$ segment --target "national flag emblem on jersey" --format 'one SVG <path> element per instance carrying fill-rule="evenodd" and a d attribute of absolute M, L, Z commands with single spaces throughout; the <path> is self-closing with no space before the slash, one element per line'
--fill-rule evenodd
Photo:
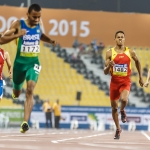
<path fill-rule="evenodd" d="M 40 30 L 37 30 L 37 33 L 40 33 Z"/>

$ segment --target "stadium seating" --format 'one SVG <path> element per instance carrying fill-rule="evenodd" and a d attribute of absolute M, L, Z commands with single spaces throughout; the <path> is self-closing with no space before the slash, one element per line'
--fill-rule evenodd
<path fill-rule="evenodd" d="M 55 53 L 48 48 L 41 44 L 41 53 L 39 56 L 42 67 L 41 73 L 40 74 L 38 83 L 35 89 L 34 94 L 39 95 L 40 99 L 45 100 L 45 99 L 49 99 L 54 102 L 57 99 L 59 99 L 62 105 L 71 105 L 92 106 L 110 106 L 109 101 L 109 97 L 105 95 L 105 92 L 99 89 L 96 85 L 92 84 L 90 80 L 84 78 L 84 76 L 78 73 L 75 69 L 70 66 L 70 64 L 64 62 L 64 59 L 63 59 Z M 8 50 L 13 63 L 15 56 L 16 47 L 12 41 L 10 44 L 4 45 L 3 46 L 4 49 Z M 76 100 L 76 95 L 78 91 L 81 91 L 82 95 L 81 96 L 81 100 L 80 102 Z M 7 69 L 5 64 L 4 71 L 4 75 L 7 76 Z M 24 84 L 24 89 L 26 85 L 27 84 Z M 65 56 L 65 51 L 63 55 Z"/>
<path fill-rule="evenodd" d="M 88 72 L 85 65 L 82 63 L 75 64 L 71 63 L 72 64 L 66 63 L 69 59 L 65 56 L 67 55 L 64 49 L 60 51 L 60 48 L 56 47 L 55 49 L 51 50 L 42 43 L 41 46 L 40 63 L 41 61 L 42 69 L 41 74 L 40 74 L 38 83 L 35 89 L 35 95 L 39 95 L 40 99 L 44 100 L 49 98 L 52 101 L 56 101 L 54 100 L 59 99 L 63 105 L 76 105 L 81 104 L 79 105 L 96 106 L 110 106 L 109 101 L 109 96 L 108 98 L 109 92 L 109 87 L 99 78 L 95 76 L 92 72 Z M 142 101 L 149 102 L 148 94 L 150 94 L 149 88 L 142 88 L 145 90 L 141 90 L 138 81 L 138 76 L 131 76 L 132 81 L 132 85 L 131 90 L 135 92 L 135 96 L 141 97 Z M 147 64 L 147 61 L 150 56 L 148 52 L 149 48 L 130 47 L 135 50 L 138 57 L 140 59 L 142 68 Z M 101 64 L 99 67 L 102 69 L 105 57 L 106 51 L 112 46 L 106 46 L 102 53 L 102 57 L 96 57 L 90 62 L 98 65 Z M 13 63 L 15 56 L 16 50 L 16 46 L 13 41 L 12 43 L 1 46 L 10 53 L 11 60 Z M 80 102 L 76 100 L 76 95 L 78 91 L 82 92 L 81 100 Z M 4 69 L 4 74 L 7 78 L 7 68 L 5 64 Z M 132 68 L 136 69 L 133 60 L 132 62 Z M 25 82 L 24 87 L 25 89 L 26 84 Z M 144 77 L 144 81 L 147 79 Z"/>
<path fill-rule="evenodd" d="M 10 99 L 3 97 L 3 98 L 0 102 L 0 108 L 22 108 L 22 105 L 17 104 L 13 103 L 13 101 L 14 100 Z"/>

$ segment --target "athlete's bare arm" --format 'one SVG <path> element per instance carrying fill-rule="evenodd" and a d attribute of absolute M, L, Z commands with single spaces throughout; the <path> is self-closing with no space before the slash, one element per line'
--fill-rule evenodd
<path fill-rule="evenodd" d="M 15 33 L 16 31 L 16 29 L 15 28 L 11 28 L 13 29 L 6 30 L 4 34 L 2 35 L 9 36 Z"/>
<path fill-rule="evenodd" d="M 26 30 L 22 29 L 24 30 L 20 30 L 20 22 L 16 21 L 17 22 L 14 22 L 11 26 L 9 30 L 8 30 L 3 34 L 2 35 L 0 38 L 0 44 L 5 44 L 17 38 L 26 34 Z"/>
<path fill-rule="evenodd" d="M 135 63 L 135 65 L 137 69 L 139 76 L 139 83 L 142 88 L 144 83 L 143 82 L 141 67 L 141 64 L 134 50 L 130 49 L 130 54 Z"/>
<path fill-rule="evenodd" d="M 54 40 L 52 40 L 47 36 L 43 33 L 42 32 L 41 39 L 42 41 L 52 44 L 55 46 L 56 45 L 56 41 Z"/>
<path fill-rule="evenodd" d="M 21 21 L 17 20 L 13 22 L 10 27 L 4 34 L 6 36 L 10 36 L 10 35 L 19 33 L 20 29 L 20 22 Z"/>
<path fill-rule="evenodd" d="M 111 59 L 112 52 L 110 48 L 106 53 L 106 58 L 104 70 L 104 74 L 107 75 L 109 73 L 110 69 L 114 64 L 114 60 L 113 62 Z"/>
<path fill-rule="evenodd" d="M 55 40 L 51 40 L 48 36 L 43 33 L 42 32 L 41 39 L 43 41 L 49 43 L 55 46 L 57 44 Z M 43 24 L 40 20 L 40 27 L 44 26 L 43 25 Z"/>
<path fill-rule="evenodd" d="M 146 83 L 145 81 L 144 86 L 147 87 L 148 87 L 150 79 L 150 68 L 147 75 Z"/>
<path fill-rule="evenodd" d="M 5 52 L 4 55 L 5 60 L 7 64 L 9 76 L 10 79 L 12 79 L 12 67 L 10 57 L 8 52 Z"/>

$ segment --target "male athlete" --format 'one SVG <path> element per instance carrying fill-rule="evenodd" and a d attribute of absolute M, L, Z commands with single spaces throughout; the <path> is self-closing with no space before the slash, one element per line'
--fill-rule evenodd
<path fill-rule="evenodd" d="M 117 31 L 115 35 L 115 39 L 116 45 L 114 48 L 109 49 L 106 53 L 106 60 L 105 64 L 104 73 L 106 76 L 110 71 L 112 78 L 111 76 L 110 89 L 110 96 L 112 111 L 112 116 L 116 126 L 116 132 L 114 138 L 115 139 L 119 139 L 120 137 L 121 130 L 118 117 L 118 104 L 119 98 L 121 101 L 120 111 L 121 113 L 121 119 L 124 124 L 127 120 L 126 119 L 126 114 L 125 110 L 124 110 L 127 104 L 130 90 L 131 82 L 130 78 L 131 72 L 131 58 L 134 60 L 135 64 L 136 67 L 139 74 L 139 83 L 142 88 L 143 84 L 143 81 L 141 71 L 141 65 L 138 58 L 137 57 L 135 51 L 132 50 L 127 47 L 124 46 L 125 39 L 125 35 L 123 31 Z"/>
<path fill-rule="evenodd" d="M 17 43 L 17 51 L 13 69 L 13 92 L 12 96 L 14 99 L 19 97 L 23 84 L 23 83 L 26 79 L 27 83 L 26 94 L 26 100 L 24 104 L 24 121 L 22 122 L 20 131 L 21 133 L 25 133 L 29 128 L 28 121 L 32 110 L 33 104 L 33 92 L 38 79 L 39 74 L 41 70 L 40 61 L 39 63 L 38 55 L 40 52 L 40 40 L 53 44 L 57 43 L 56 42 L 52 40 L 43 33 L 40 26 L 41 11 L 41 7 L 37 4 L 33 4 L 28 8 L 27 19 L 25 20 L 16 20 L 11 26 L 9 31 L 10 33 L 13 29 L 14 30 L 14 34 L 19 33 L 21 29 L 25 29 L 27 34 L 22 37 L 18 38 Z M 11 34 L 5 33 L 5 37 L 6 36 Z"/>

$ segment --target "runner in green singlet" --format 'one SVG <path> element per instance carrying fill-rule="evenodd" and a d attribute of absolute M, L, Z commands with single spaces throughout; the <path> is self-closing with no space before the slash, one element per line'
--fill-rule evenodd
<path fill-rule="evenodd" d="M 24 104 L 24 118 L 20 131 L 21 133 L 25 133 L 29 128 L 28 121 L 32 110 L 33 104 L 33 92 L 38 79 L 39 74 L 41 70 L 40 61 L 39 63 L 38 55 L 40 52 L 40 40 L 56 45 L 56 42 L 52 40 L 42 32 L 40 25 L 41 11 L 41 7 L 37 4 L 32 4 L 28 9 L 27 18 L 28 16 L 27 20 L 18 20 L 14 22 L 9 29 L 10 33 L 13 29 L 15 34 L 20 32 L 20 30 L 25 29 L 27 34 L 17 39 L 17 51 L 13 69 L 13 91 L 12 96 L 14 99 L 19 97 L 21 93 L 22 87 L 25 80 L 26 80 L 27 84 L 26 93 L 26 100 Z M 5 33 L 5 36 L 10 35 L 10 34 Z"/>

